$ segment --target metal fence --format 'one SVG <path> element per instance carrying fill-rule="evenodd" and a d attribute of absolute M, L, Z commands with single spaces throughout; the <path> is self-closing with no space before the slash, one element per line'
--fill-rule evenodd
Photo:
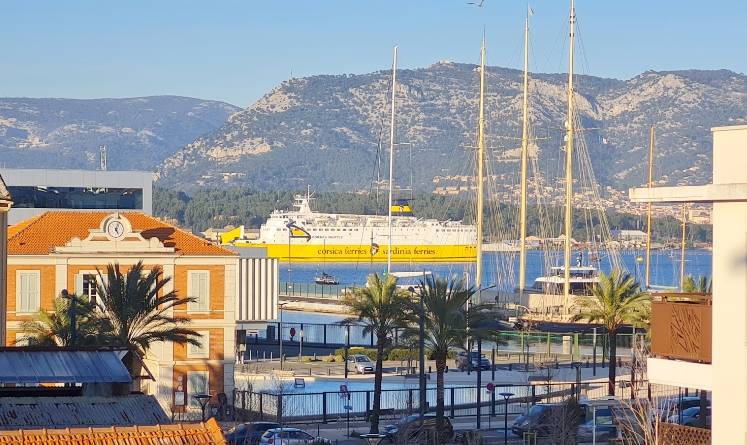
<path fill-rule="evenodd" d="M 597 357 L 601 363 L 606 359 L 609 346 L 609 336 L 605 333 L 554 333 L 535 331 L 499 331 L 494 338 L 482 340 L 485 350 L 496 349 L 496 353 L 516 353 L 528 356 L 542 355 L 547 357 L 562 356 L 570 356 L 576 360 Z M 267 330 L 259 332 L 256 336 L 247 336 L 246 343 L 249 350 L 253 344 L 279 342 L 279 335 L 285 344 L 290 344 L 303 342 L 310 345 L 319 345 L 341 347 L 345 345 L 371 347 L 376 344 L 373 332 L 365 333 L 363 325 L 343 325 L 332 323 L 267 322 Z M 618 357 L 630 357 L 634 334 L 618 334 L 616 338 L 617 352 Z M 394 329 L 390 337 L 393 347 L 411 347 L 405 343 L 402 333 L 405 329 Z"/>
<path fill-rule="evenodd" d="M 287 423 L 327 423 L 345 420 L 349 417 L 354 420 L 366 420 L 372 407 L 373 390 L 334 392 L 294 392 L 293 382 L 278 384 L 270 391 L 235 390 L 233 396 L 236 415 L 241 420 L 272 420 Z M 488 391 L 486 386 L 479 388 L 481 399 L 481 416 L 502 416 L 507 409 L 509 416 L 525 413 L 529 406 L 539 403 L 559 403 L 574 395 L 591 400 L 606 396 L 608 388 L 606 382 L 548 383 L 496 385 L 492 391 Z M 419 393 L 417 387 L 396 389 L 382 389 L 381 394 L 381 418 L 397 418 L 419 412 Z M 476 416 L 478 386 L 455 386 L 444 389 L 444 414 L 452 418 Z M 628 381 L 617 381 L 616 393 L 623 398 L 656 396 L 645 382 L 639 383 L 634 391 Z M 426 392 L 427 412 L 435 412 L 437 389 L 429 386 Z M 506 401 L 500 393 L 511 394 Z"/>
<path fill-rule="evenodd" d="M 340 285 L 322 285 L 313 283 L 281 282 L 279 291 L 282 296 L 290 296 L 312 298 L 323 298 L 338 299 L 340 298 L 352 290 L 352 288 Z"/>

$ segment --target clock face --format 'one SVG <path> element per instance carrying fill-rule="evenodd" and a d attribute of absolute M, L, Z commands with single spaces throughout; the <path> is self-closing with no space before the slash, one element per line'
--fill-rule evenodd
<path fill-rule="evenodd" d="M 125 230 L 124 224 L 119 220 L 114 219 L 108 222 L 106 228 L 106 232 L 108 236 L 114 239 L 119 239 L 123 237 Z"/>

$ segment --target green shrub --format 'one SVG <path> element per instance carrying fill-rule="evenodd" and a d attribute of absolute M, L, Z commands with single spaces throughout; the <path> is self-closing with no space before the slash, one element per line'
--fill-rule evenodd
<path fill-rule="evenodd" d="M 351 356 L 356 354 L 360 354 L 365 355 L 372 361 L 376 362 L 376 349 L 371 348 L 357 347 L 350 347 L 348 350 L 348 355 Z M 334 354 L 343 358 L 345 354 L 345 348 L 339 348 L 334 351 Z"/>
<path fill-rule="evenodd" d="M 395 361 L 418 360 L 418 349 L 400 348 L 394 348 L 389 351 L 386 358 L 388 360 Z"/>
<path fill-rule="evenodd" d="M 332 363 L 336 362 L 336 356 L 335 356 L 331 354 L 328 356 L 326 356 L 322 358 L 322 361 L 325 363 Z"/>

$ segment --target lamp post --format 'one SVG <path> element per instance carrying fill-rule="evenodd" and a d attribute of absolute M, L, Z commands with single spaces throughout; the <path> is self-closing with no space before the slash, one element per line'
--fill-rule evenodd
<path fill-rule="evenodd" d="M 345 335 L 345 339 L 344 370 L 344 377 L 346 381 L 348 378 L 348 368 L 350 340 L 350 325 L 346 325 Z"/>
<path fill-rule="evenodd" d="M 576 361 L 571 363 L 571 366 L 575 368 L 576 372 L 575 380 L 576 382 L 576 392 L 575 396 L 577 401 L 579 400 L 580 396 L 581 371 L 582 362 Z"/>
<path fill-rule="evenodd" d="M 61 298 L 69 300 L 69 310 L 68 310 L 70 322 L 70 342 L 69 346 L 73 348 L 75 347 L 77 338 L 76 311 L 77 307 L 77 301 L 74 295 L 70 295 L 66 288 L 61 291 Z"/>
<path fill-rule="evenodd" d="M 304 333 L 303 324 L 301 324 L 300 334 L 299 353 L 299 360 L 301 356 L 302 358 L 303 347 L 304 337 Z"/>
<path fill-rule="evenodd" d="M 197 400 L 201 407 L 201 419 L 204 423 L 205 419 L 205 409 L 207 405 L 207 404 L 211 398 L 211 395 L 207 394 L 197 394 L 193 396 L 196 400 Z"/>
<path fill-rule="evenodd" d="M 425 350 L 424 346 L 425 328 L 425 316 L 424 301 L 421 293 L 419 300 L 419 413 L 421 417 L 425 415 L 427 402 L 426 393 L 425 362 Z M 407 287 L 411 295 L 411 299 L 413 299 L 415 290 L 413 286 Z"/>
<path fill-rule="evenodd" d="M 281 372 L 283 369 L 284 358 L 283 355 L 283 310 L 284 306 L 288 304 L 288 302 L 278 302 L 279 312 L 279 327 L 278 331 L 279 343 L 280 368 Z"/>
<path fill-rule="evenodd" d="M 498 394 L 504 398 L 504 445 L 508 445 L 508 425 L 507 427 L 508 419 L 508 402 L 509 398 L 513 396 L 514 394 L 510 392 L 502 392 Z"/>

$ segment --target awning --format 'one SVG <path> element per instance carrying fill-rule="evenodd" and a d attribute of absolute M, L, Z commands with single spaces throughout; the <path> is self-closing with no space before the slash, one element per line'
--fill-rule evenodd
<path fill-rule="evenodd" d="M 0 383 L 9 384 L 78 383 L 128 383 L 132 381 L 128 371 L 121 360 L 122 350 L 77 350 L 55 349 L 11 348 L 0 348 Z"/>

